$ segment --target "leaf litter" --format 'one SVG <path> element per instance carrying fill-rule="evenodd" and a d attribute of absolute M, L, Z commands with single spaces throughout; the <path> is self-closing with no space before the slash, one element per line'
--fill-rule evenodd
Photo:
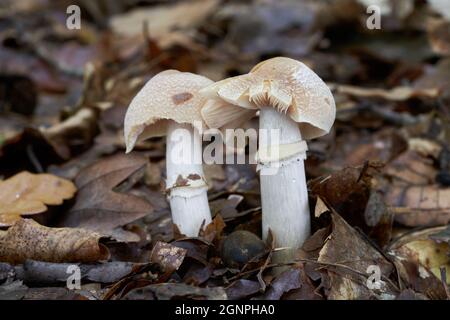
<path fill-rule="evenodd" d="M 129 2 L 95 4 L 79 3 L 88 14 L 80 31 L 67 30 L 61 22 L 39 12 L 62 13 L 61 4 L 31 0 L 25 2 L 7 1 L 12 15 L 0 15 L 0 52 L 0 299 L 400 299 L 447 299 L 449 294 L 450 148 L 449 18 L 441 1 L 403 1 L 396 7 L 386 3 L 382 31 L 371 33 L 365 27 L 366 1 L 346 0 L 331 2 L 282 0 L 277 2 L 245 1 Z M 243 73 L 263 59 L 281 54 L 302 60 L 322 77 L 333 91 L 337 106 L 337 119 L 331 134 L 310 142 L 306 165 L 313 232 L 289 264 L 271 263 L 272 254 L 283 248 L 273 248 L 273 238 L 265 243 L 261 240 L 261 205 L 258 176 L 253 165 L 205 166 L 213 222 L 197 237 L 184 237 L 173 227 L 164 191 L 165 169 L 165 140 L 157 138 L 137 144 L 137 151 L 124 156 L 123 119 L 132 97 L 154 74 L 170 68 L 199 73 L 216 80 Z M 73 291 L 63 288 L 68 264 L 80 266 L 82 289 Z M 373 282 L 373 270 L 380 270 L 379 282 Z M 251 119 L 244 127 L 257 127 L 257 119 Z M 236 242 L 233 238 L 244 233 L 250 236 Z"/>

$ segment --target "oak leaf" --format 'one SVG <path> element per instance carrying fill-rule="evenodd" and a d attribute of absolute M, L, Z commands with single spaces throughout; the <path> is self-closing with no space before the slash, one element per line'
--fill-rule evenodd
<path fill-rule="evenodd" d="M 77 195 L 76 202 L 71 211 L 64 215 L 60 221 L 59 226 L 64 227 L 80 227 L 114 237 L 118 240 L 131 241 L 130 236 L 124 235 L 115 231 L 116 228 L 123 226 L 147 215 L 153 212 L 153 208 L 151 204 L 143 198 L 130 194 L 118 191 L 116 187 L 124 181 L 144 170 L 147 163 L 147 159 L 141 156 L 135 155 L 117 155 L 97 162 L 80 171 L 74 182 L 80 190 Z"/>
<path fill-rule="evenodd" d="M 4 181 L 0 181 L 0 226 L 9 226 L 21 219 L 21 215 L 28 215 L 41 213 L 47 211 L 47 205 L 59 205 L 66 199 L 72 198 L 76 191 L 75 185 L 70 181 L 48 174 L 34 174 L 24 171 Z"/>

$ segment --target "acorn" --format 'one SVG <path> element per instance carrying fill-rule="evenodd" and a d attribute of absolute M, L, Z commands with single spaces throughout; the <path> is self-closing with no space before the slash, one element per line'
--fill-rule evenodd
<path fill-rule="evenodd" d="M 239 230 L 241 231 L 236 231 L 230 234 L 223 240 L 221 254 L 222 259 L 228 267 L 236 268 L 240 268 L 243 266 L 253 258 L 264 253 L 266 250 L 266 245 L 259 237 L 252 233 L 244 230 Z"/>

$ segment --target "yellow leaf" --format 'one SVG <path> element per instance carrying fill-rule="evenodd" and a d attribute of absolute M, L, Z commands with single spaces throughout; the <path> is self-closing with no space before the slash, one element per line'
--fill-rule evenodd
<path fill-rule="evenodd" d="M 72 182 L 55 176 L 50 174 L 34 174 L 24 171 L 4 181 L 0 181 L 0 226 L 10 226 L 16 221 L 20 220 L 21 215 L 27 215 L 40 213 L 47 210 L 47 205 L 59 205 L 66 199 L 70 199 L 76 193 L 76 187 Z"/>

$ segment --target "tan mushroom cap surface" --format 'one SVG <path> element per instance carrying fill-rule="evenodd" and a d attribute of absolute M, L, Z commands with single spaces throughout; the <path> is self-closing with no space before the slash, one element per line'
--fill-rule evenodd
<path fill-rule="evenodd" d="M 221 113 L 232 114 L 237 119 L 252 110 L 255 111 L 263 107 L 273 107 L 281 113 L 285 113 L 294 121 L 298 123 L 304 139 L 312 139 L 327 134 L 334 123 L 336 110 L 334 99 L 330 90 L 320 77 L 304 64 L 296 60 L 284 57 L 277 57 L 262 62 L 257 65 L 247 74 L 226 79 L 215 83 L 201 90 L 201 94 L 210 99 L 222 100 L 228 103 L 223 105 L 211 104 L 202 109 L 202 115 L 208 127 L 222 127 L 230 117 L 221 118 Z"/>
<path fill-rule="evenodd" d="M 197 127 L 199 131 L 204 124 L 200 111 L 207 99 L 198 93 L 200 89 L 212 84 L 214 82 L 206 77 L 186 72 L 180 72 L 176 70 L 166 70 L 156 75 L 150 79 L 132 100 L 127 110 L 124 122 L 124 134 L 127 152 L 131 151 L 138 140 L 144 140 L 151 137 L 162 136 L 166 135 L 168 122 L 173 121 L 182 124 L 190 124 Z"/>

